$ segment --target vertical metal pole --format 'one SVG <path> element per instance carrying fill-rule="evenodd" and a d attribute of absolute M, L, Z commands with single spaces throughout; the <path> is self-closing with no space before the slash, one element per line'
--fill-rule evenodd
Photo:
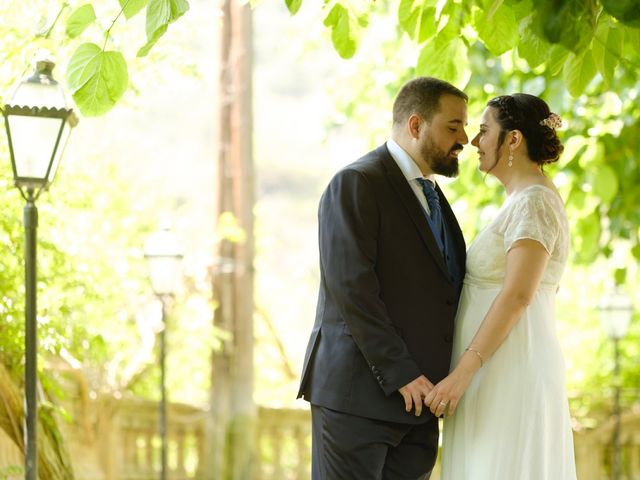
<path fill-rule="evenodd" d="M 37 375 L 37 321 L 36 317 L 37 301 L 37 283 L 36 252 L 38 213 L 30 190 L 23 212 L 23 221 L 25 232 L 25 293 L 26 297 L 25 310 L 25 480 L 37 480 L 37 399 L 36 395 Z"/>
<path fill-rule="evenodd" d="M 614 380 L 615 384 L 614 405 L 614 413 L 615 419 L 614 430 L 613 463 L 613 480 L 619 480 L 621 471 L 621 455 L 620 432 L 620 417 L 621 413 L 620 408 L 620 378 L 619 355 L 619 340 L 614 337 Z"/>
<path fill-rule="evenodd" d="M 166 380 L 165 376 L 166 372 L 165 365 L 166 343 L 167 315 L 166 299 L 161 298 L 162 306 L 162 319 L 163 327 L 160 333 L 159 343 L 160 353 L 160 389 L 161 393 L 159 417 L 159 425 L 161 440 L 161 471 L 160 480 L 166 480 L 167 476 L 167 444 L 166 391 Z"/>

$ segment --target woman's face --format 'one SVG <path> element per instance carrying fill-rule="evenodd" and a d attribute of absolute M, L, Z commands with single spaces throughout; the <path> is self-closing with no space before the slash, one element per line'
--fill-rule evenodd
<path fill-rule="evenodd" d="M 498 145 L 498 140 L 501 128 L 494 118 L 495 108 L 491 107 L 487 107 L 484 111 L 481 118 L 480 130 L 478 134 L 472 139 L 471 144 L 478 149 L 479 159 L 479 168 L 481 172 L 487 172 L 493 168 L 504 153 L 504 148 Z"/>

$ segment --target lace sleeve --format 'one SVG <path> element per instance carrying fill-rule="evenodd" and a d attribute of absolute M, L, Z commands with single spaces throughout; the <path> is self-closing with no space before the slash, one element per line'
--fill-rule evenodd
<path fill-rule="evenodd" d="M 551 197 L 554 193 L 550 191 L 546 192 L 539 188 L 524 192 L 515 199 L 509 213 L 499 228 L 500 233 L 504 236 L 504 246 L 505 252 L 509 251 L 517 240 L 530 239 L 539 242 L 551 256 L 556 245 L 560 232 L 560 223 L 558 215 L 553 203 L 556 199 Z"/>

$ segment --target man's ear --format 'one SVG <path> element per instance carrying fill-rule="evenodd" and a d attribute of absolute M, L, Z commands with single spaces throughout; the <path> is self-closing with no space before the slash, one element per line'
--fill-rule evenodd
<path fill-rule="evenodd" d="M 407 121 L 407 125 L 408 131 L 411 137 L 416 139 L 419 138 L 420 133 L 420 129 L 423 128 L 423 121 L 420 116 L 416 114 L 412 114 Z"/>

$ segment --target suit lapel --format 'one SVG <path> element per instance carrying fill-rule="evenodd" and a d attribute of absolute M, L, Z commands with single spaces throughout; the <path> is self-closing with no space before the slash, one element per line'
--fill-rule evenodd
<path fill-rule="evenodd" d="M 383 165 L 392 186 L 413 222 L 420 236 L 446 278 L 450 280 L 450 275 L 436 241 L 426 219 L 425 214 L 416 198 L 414 193 L 402 172 L 388 151 L 386 145 L 379 147 Z"/>

